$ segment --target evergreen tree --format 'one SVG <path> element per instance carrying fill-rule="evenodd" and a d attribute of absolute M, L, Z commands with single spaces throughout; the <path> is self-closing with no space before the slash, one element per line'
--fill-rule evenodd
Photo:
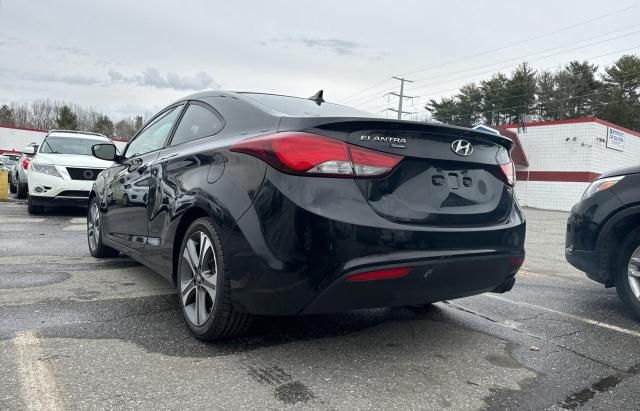
<path fill-rule="evenodd" d="M 109 137 L 113 136 L 114 132 L 114 124 L 107 115 L 99 115 L 94 125 L 93 130 L 95 132 L 103 134 Z"/>
<path fill-rule="evenodd" d="M 507 102 L 509 90 L 508 86 L 509 78 L 502 73 L 498 73 L 489 80 L 482 81 L 480 86 L 483 96 L 483 105 L 484 119 L 485 123 L 492 125 L 498 125 L 504 123 L 504 113 L 503 108 L 507 107 Z"/>
<path fill-rule="evenodd" d="M 536 93 L 538 101 L 536 111 L 537 114 L 547 119 L 555 119 L 555 115 L 557 108 L 557 104 L 553 101 L 555 97 L 557 84 L 555 75 L 549 71 L 543 71 L 537 76 L 536 87 Z"/>
<path fill-rule="evenodd" d="M 471 127 L 482 122 L 484 118 L 478 113 L 482 113 L 482 101 L 483 97 L 481 89 L 474 83 L 469 83 L 461 88 L 459 93 L 456 97 L 458 101 L 458 105 L 457 110 L 459 111 L 458 116 L 460 117 L 457 123 L 464 126 Z"/>
<path fill-rule="evenodd" d="M 13 113 L 9 106 L 5 104 L 0 107 L 0 125 L 11 126 L 15 126 L 15 123 Z"/>
<path fill-rule="evenodd" d="M 58 128 L 68 130 L 78 130 L 78 125 L 77 116 L 67 105 L 63 105 L 63 106 L 59 108 L 56 119 L 56 123 Z"/>
<path fill-rule="evenodd" d="M 521 121 L 523 115 L 529 114 L 534 111 L 534 103 L 536 99 L 535 93 L 536 91 L 536 71 L 532 69 L 528 63 L 523 62 L 514 70 L 507 83 L 507 93 L 505 113 L 508 117 L 510 123 Z"/>
<path fill-rule="evenodd" d="M 602 76 L 603 86 L 607 92 L 602 96 L 601 103 L 598 110 L 598 115 L 608 121 L 636 130 L 640 129 L 640 103 L 639 99 L 640 83 L 640 58 L 632 55 L 625 55 L 620 58 L 611 66 L 606 68 L 605 72 Z"/>
<path fill-rule="evenodd" d="M 426 106 L 426 110 L 431 112 L 434 119 L 444 123 L 455 125 L 463 125 L 460 115 L 462 113 L 460 109 L 459 102 L 454 98 L 443 97 L 439 102 L 435 100 L 431 99 Z"/>

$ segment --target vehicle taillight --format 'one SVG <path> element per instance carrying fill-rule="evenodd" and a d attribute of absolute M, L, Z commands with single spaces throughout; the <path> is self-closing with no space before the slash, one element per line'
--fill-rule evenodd
<path fill-rule="evenodd" d="M 339 140 L 314 134 L 302 132 L 284 132 L 271 135 L 263 136 L 243 141 L 233 146 L 230 151 L 248 154 L 261 159 L 281 171 L 292 174 L 331 177 L 379 177 L 388 173 L 402 160 L 402 156 L 393 155 L 351 145 Z"/>
<path fill-rule="evenodd" d="M 508 163 L 500 165 L 502 171 L 506 179 L 506 181 L 509 185 L 513 187 L 515 185 L 516 179 L 516 175 L 515 166 L 512 160 Z"/>
<path fill-rule="evenodd" d="M 26 157 L 22 160 L 21 164 L 21 168 L 22 166 L 23 170 L 27 170 L 28 166 L 29 166 L 30 158 Z"/>

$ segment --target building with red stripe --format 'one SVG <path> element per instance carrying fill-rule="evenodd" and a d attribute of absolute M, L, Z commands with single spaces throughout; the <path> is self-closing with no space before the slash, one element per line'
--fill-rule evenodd
<path fill-rule="evenodd" d="M 580 200 L 584 191 L 593 180 L 606 171 L 640 164 L 640 133 L 622 127 L 597 118 L 582 118 L 566 120 L 540 122 L 502 126 L 496 127 L 499 133 L 514 140 L 516 145 L 512 153 L 517 172 L 516 194 L 521 205 L 536 208 L 558 210 L 570 210 L 573 205 Z"/>

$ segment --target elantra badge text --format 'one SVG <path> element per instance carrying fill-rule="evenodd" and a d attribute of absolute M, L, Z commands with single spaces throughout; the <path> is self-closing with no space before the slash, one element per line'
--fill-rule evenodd
<path fill-rule="evenodd" d="M 365 141 L 380 142 L 389 143 L 392 148 L 406 148 L 407 141 L 406 138 L 390 137 L 381 136 L 361 135 L 360 140 Z"/>

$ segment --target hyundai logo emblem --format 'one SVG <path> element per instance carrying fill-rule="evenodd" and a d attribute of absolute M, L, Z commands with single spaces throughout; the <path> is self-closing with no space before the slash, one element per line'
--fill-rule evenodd
<path fill-rule="evenodd" d="M 94 176 L 94 172 L 91 170 L 84 170 L 83 175 L 85 179 L 92 179 Z"/>
<path fill-rule="evenodd" d="M 453 142 L 452 141 L 451 147 L 452 151 L 457 154 L 461 156 L 468 156 L 472 154 L 473 152 L 473 147 L 470 142 L 467 141 L 462 139 L 460 139 Z"/>

